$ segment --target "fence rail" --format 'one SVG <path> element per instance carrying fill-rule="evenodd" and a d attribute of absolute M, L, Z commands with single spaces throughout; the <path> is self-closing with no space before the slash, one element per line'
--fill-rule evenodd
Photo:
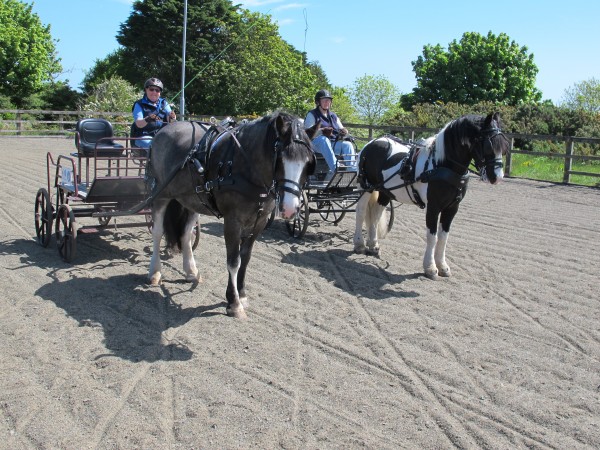
<path fill-rule="evenodd" d="M 0 109 L 0 136 L 32 136 L 69 135 L 73 133 L 78 120 L 85 118 L 99 117 L 111 120 L 114 126 L 128 131 L 131 121 L 131 113 L 127 112 L 62 111 L 40 110 L 14 110 Z M 512 154 L 524 154 L 534 156 L 543 156 L 564 159 L 563 182 L 569 184 L 571 175 L 579 175 L 600 178 L 600 173 L 576 171 L 572 170 L 573 161 L 600 161 L 600 155 L 581 155 L 575 153 L 575 145 L 580 144 L 600 145 L 600 138 L 591 138 L 567 136 L 508 133 L 506 135 L 510 140 L 510 153 L 506 156 L 505 169 L 506 174 L 510 176 L 512 165 Z M 399 135 L 406 140 L 414 140 L 418 137 L 429 136 L 440 130 L 435 128 L 407 127 L 388 125 L 369 125 L 348 123 L 344 125 L 355 134 L 359 142 L 365 143 L 374 138 L 387 134 Z M 515 148 L 515 140 L 564 142 L 565 148 L 564 153 L 526 151 Z M 209 120 L 211 116 L 194 116 L 187 119 L 205 121 Z"/>

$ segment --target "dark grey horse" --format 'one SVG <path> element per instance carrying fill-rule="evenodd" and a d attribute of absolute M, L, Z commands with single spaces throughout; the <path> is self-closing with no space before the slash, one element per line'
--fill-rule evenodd
<path fill-rule="evenodd" d="M 153 227 L 153 251 L 149 271 L 149 282 L 156 286 L 161 279 L 160 243 L 164 234 L 168 247 L 179 246 L 183 257 L 183 267 L 187 281 L 198 281 L 199 277 L 192 249 L 192 236 L 200 214 L 211 214 L 224 219 L 224 232 L 229 278 L 226 294 L 228 315 L 245 319 L 248 302 L 245 290 L 245 277 L 254 242 L 263 230 L 278 198 L 280 215 L 285 219 L 291 219 L 299 209 L 301 188 L 316 163 L 310 141 L 315 130 L 308 130 L 309 136 L 297 118 L 281 111 L 234 128 L 224 129 L 218 134 L 204 124 L 189 122 L 177 122 L 162 129 L 154 138 L 150 159 L 150 172 L 155 179 L 158 192 L 152 203 Z M 203 142 L 195 148 L 207 132 L 211 139 L 210 143 Z M 200 174 L 198 161 L 202 164 L 204 172 Z"/>

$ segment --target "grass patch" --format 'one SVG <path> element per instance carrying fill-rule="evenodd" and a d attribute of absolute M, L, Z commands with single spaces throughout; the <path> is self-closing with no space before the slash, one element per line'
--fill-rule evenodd
<path fill-rule="evenodd" d="M 511 176 L 545 181 L 558 182 L 563 182 L 564 170 L 564 158 L 540 156 L 532 156 L 524 154 L 516 154 L 512 153 L 512 159 Z M 574 161 L 571 170 L 592 173 L 598 173 L 599 177 L 576 175 L 570 175 L 570 183 L 575 184 L 589 186 L 600 186 L 600 161 Z"/>

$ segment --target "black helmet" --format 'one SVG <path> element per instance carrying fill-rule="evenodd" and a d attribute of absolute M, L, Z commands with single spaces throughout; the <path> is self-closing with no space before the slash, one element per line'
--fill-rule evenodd
<path fill-rule="evenodd" d="M 322 89 L 317 92 L 315 96 L 315 103 L 319 103 L 320 100 L 324 98 L 327 98 L 333 100 L 333 97 L 328 90 L 324 90 Z"/>
<path fill-rule="evenodd" d="M 161 92 L 163 89 L 163 83 L 157 78 L 152 77 L 145 81 L 144 88 L 145 89 L 151 86 L 155 86 L 159 88 L 160 88 Z"/>

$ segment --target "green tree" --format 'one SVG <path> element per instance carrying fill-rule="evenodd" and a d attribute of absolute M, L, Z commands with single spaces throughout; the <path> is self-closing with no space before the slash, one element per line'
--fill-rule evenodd
<path fill-rule="evenodd" d="M 399 102 L 399 90 L 385 76 L 365 75 L 355 80 L 349 91 L 351 101 L 361 120 L 370 125 L 380 124 L 386 112 Z"/>
<path fill-rule="evenodd" d="M 82 97 L 81 94 L 71 88 L 67 82 L 59 81 L 54 82 L 48 82 L 43 84 L 41 89 L 23 100 L 23 107 L 27 109 L 41 109 L 58 111 L 75 110 Z"/>
<path fill-rule="evenodd" d="M 333 86 L 329 89 L 334 98 L 332 105 L 332 109 L 344 124 L 349 123 L 355 123 L 360 121 L 357 113 L 354 107 L 346 89 L 342 87 Z M 314 94 L 317 92 L 313 92 L 311 109 L 315 108 L 314 99 Z"/>
<path fill-rule="evenodd" d="M 98 84 L 86 98 L 80 103 L 80 109 L 84 111 L 121 112 L 130 112 L 134 102 L 142 97 L 143 93 L 119 76 L 114 76 Z"/>
<path fill-rule="evenodd" d="M 200 2 L 190 2 L 188 9 L 185 80 L 186 114 L 245 115 L 259 115 L 281 107 L 299 115 L 311 106 L 319 67 L 306 63 L 306 55 L 294 49 L 279 36 L 278 28 L 268 16 L 240 9 L 229 0 L 207 0 Z M 160 78 L 165 86 L 164 96 L 177 106 L 181 76 L 181 52 L 183 28 L 183 0 L 143 0 L 134 2 L 132 15 L 122 25 L 117 38 L 122 47 L 102 60 L 97 61 L 84 80 L 84 92 L 88 93 L 100 83 L 116 74 L 130 83 L 141 88 L 147 78 L 153 76 Z"/>
<path fill-rule="evenodd" d="M 277 25 L 273 24 L 267 16 L 242 10 L 240 15 L 241 24 L 232 29 L 232 46 L 213 66 L 223 74 L 219 79 L 210 80 L 215 84 L 212 92 L 219 95 L 212 100 L 212 112 L 237 115 L 244 114 L 258 115 L 280 108 L 299 114 L 304 111 L 312 100 L 315 78 L 311 69 L 305 62 L 305 56 L 285 42 L 279 35 Z"/>
<path fill-rule="evenodd" d="M 93 67 L 87 71 L 82 83 L 81 87 L 85 95 L 90 95 L 98 85 L 111 78 L 117 76 L 121 73 L 125 72 L 126 61 L 123 55 L 123 49 L 118 49 L 101 59 L 97 59 Z M 136 84 L 140 84 L 139 80 L 136 80 Z"/>
<path fill-rule="evenodd" d="M 10 97 L 12 102 L 19 107 L 23 106 L 26 98 L 41 90 L 45 82 L 52 81 L 56 75 L 63 70 L 56 55 L 55 45 L 50 32 L 50 26 L 44 26 L 37 15 L 32 12 L 32 5 L 25 4 L 17 0 L 0 0 L 0 93 Z"/>
<path fill-rule="evenodd" d="M 318 61 L 312 61 L 307 63 L 309 68 L 315 79 L 315 85 L 317 88 L 317 90 L 327 87 L 331 87 L 330 83 L 326 74 L 324 70 L 321 66 Z M 305 53 L 304 55 L 305 59 L 306 57 Z"/>
<path fill-rule="evenodd" d="M 162 80 L 167 91 L 176 89 L 181 83 L 181 55 L 182 45 L 184 0 L 142 0 L 133 3 L 133 10 L 126 22 L 122 24 L 116 40 L 124 47 L 120 56 L 126 64 L 119 65 L 119 74 L 131 83 L 142 87 L 145 80 L 151 76 L 156 76 Z M 210 65 L 231 41 L 231 27 L 240 21 L 230 0 L 204 0 L 200 2 L 189 2 L 188 9 L 186 55 L 186 82 L 199 74 L 193 87 L 186 91 L 186 99 L 193 104 L 198 96 L 195 88 L 213 84 L 211 78 L 216 72 L 210 70 Z"/>
<path fill-rule="evenodd" d="M 534 62 L 533 55 L 528 53 L 527 47 L 520 46 L 502 32 L 497 36 L 490 32 L 485 37 L 472 31 L 463 34 L 460 41 L 453 40 L 445 51 L 440 45 L 426 45 L 423 49 L 423 55 L 412 62 L 417 82 L 412 94 L 403 98 L 404 104 L 444 102 L 454 102 L 468 105 L 483 101 L 488 101 L 514 105 L 530 102 L 538 102 L 541 98 L 541 93 L 535 88 L 535 81 L 538 69 Z"/>
<path fill-rule="evenodd" d="M 582 81 L 565 90 L 561 103 L 562 106 L 576 110 L 582 110 L 596 113 L 600 112 L 600 81 L 592 77 L 591 79 Z"/>

